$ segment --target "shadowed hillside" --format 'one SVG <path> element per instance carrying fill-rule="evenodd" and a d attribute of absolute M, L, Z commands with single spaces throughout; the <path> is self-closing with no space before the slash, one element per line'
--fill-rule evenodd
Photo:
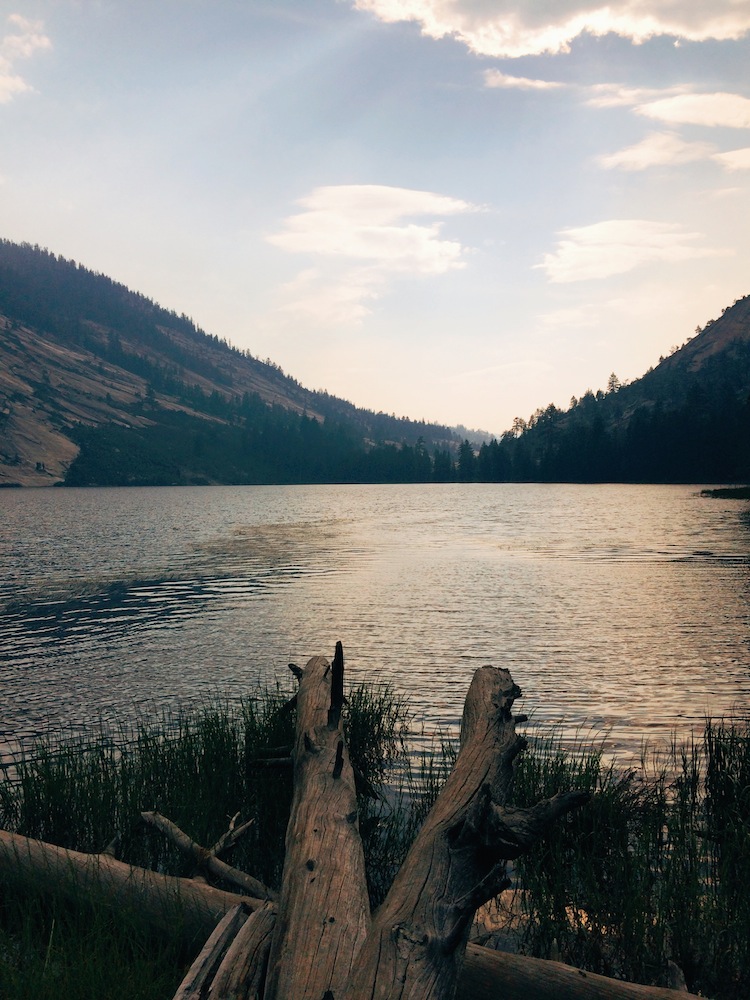
<path fill-rule="evenodd" d="M 514 427 L 500 438 L 482 446 L 473 462 L 472 478 L 488 481 L 637 482 L 736 482 L 750 479 L 750 296 L 739 300 L 641 378 L 623 386 L 613 373 L 606 391 L 588 391 L 565 411 L 552 404 L 536 411 L 528 421 L 516 420 Z"/>

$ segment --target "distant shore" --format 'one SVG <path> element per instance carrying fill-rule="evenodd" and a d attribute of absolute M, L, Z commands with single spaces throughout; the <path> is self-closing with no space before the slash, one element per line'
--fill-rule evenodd
<path fill-rule="evenodd" d="M 701 491 L 701 495 L 706 496 L 723 499 L 750 499 L 750 486 L 739 486 L 735 487 L 729 487 L 710 489 L 705 489 Z"/>

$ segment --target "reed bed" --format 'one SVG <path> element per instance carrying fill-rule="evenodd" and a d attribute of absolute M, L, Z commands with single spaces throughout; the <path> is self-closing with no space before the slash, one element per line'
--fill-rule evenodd
<path fill-rule="evenodd" d="M 567 747 L 560 738 L 531 731 L 529 751 L 518 760 L 514 799 L 521 806 L 568 787 L 596 792 L 589 806 L 565 818 L 514 870 L 515 911 L 522 919 L 512 941 L 519 952 L 560 959 L 611 976 L 664 985 L 672 962 L 683 971 L 689 988 L 720 1000 L 739 1000 L 750 995 L 750 721 L 707 722 L 702 736 L 684 745 L 644 750 L 639 766 L 620 772 L 588 739 Z M 77 850 L 99 851 L 119 834 L 122 860 L 176 874 L 190 874 L 189 864 L 163 838 L 137 821 L 141 810 L 158 809 L 206 847 L 216 842 L 235 813 L 255 821 L 231 861 L 270 884 L 279 884 L 291 787 L 291 770 L 278 764 L 292 743 L 294 718 L 285 707 L 289 693 L 275 689 L 238 703 L 214 704 L 137 723 L 132 730 L 62 740 L 58 733 L 38 742 L 0 778 L 0 827 Z M 169 1000 L 192 958 L 178 943 L 149 933 L 134 914 L 113 913 L 106 899 L 59 900 L 28 880 L 4 872 L 0 886 L 0 995 L 6 1000 L 79 1000 Z M 457 746 L 448 738 L 415 757 L 410 751 L 413 722 L 403 701 L 390 689 L 361 687 L 349 693 L 346 731 L 361 787 L 360 814 L 373 906 L 381 900 L 449 771 Z M 501 931 L 505 909 L 497 908 Z"/>

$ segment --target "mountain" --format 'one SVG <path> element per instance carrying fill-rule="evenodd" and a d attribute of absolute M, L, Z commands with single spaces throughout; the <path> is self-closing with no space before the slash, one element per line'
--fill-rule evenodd
<path fill-rule="evenodd" d="M 641 378 L 623 386 L 613 373 L 606 391 L 588 391 L 565 411 L 551 405 L 534 413 L 529 421 L 517 421 L 510 432 L 480 448 L 473 477 L 487 480 L 594 482 L 667 482 L 724 483 L 750 480 L 750 296 L 740 299 Z"/>
<path fill-rule="evenodd" d="M 380 481 L 431 478 L 434 453 L 455 452 L 460 441 L 450 428 L 364 410 L 326 393 L 307 390 L 269 361 L 264 362 L 200 330 L 188 317 L 175 314 L 108 278 L 36 246 L 0 241 L 0 484 L 10 485 L 270 482 Z"/>
<path fill-rule="evenodd" d="M 613 373 L 606 391 L 587 391 L 565 411 L 550 403 L 494 440 L 477 433 L 364 410 L 326 393 L 309 391 L 269 361 L 260 360 L 199 329 L 188 317 L 171 312 L 107 277 L 32 245 L 0 241 L 0 485 L 113 485 L 146 484 L 480 481 L 649 482 L 725 483 L 750 480 L 750 296 L 739 300 L 641 378 L 623 386 Z"/>

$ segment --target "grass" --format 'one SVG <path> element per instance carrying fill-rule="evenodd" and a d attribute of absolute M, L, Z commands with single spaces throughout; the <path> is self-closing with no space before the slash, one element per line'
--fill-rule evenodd
<path fill-rule="evenodd" d="M 559 955 L 562 960 L 609 976 L 668 986 L 670 961 L 682 969 L 690 991 L 726 1000 L 750 997 L 750 780 L 750 720 L 715 723 L 708 720 L 701 738 L 651 751 L 644 749 L 640 766 L 623 773 L 604 763 L 600 751 L 583 746 L 565 751 L 557 739 L 534 739 L 529 753 L 521 758 L 516 776 L 514 801 L 522 805 L 565 788 L 583 788 L 597 793 L 586 808 L 567 817 L 541 844 L 517 863 L 517 882 L 522 888 L 521 903 L 527 915 L 523 949 L 542 958 Z"/>
<path fill-rule="evenodd" d="M 738 1000 L 750 995 L 750 720 L 708 723 L 693 743 L 643 751 L 640 766 L 623 773 L 604 761 L 599 749 L 584 740 L 571 749 L 554 737 L 531 734 L 529 750 L 518 760 L 513 801 L 524 806 L 564 788 L 584 788 L 597 793 L 588 806 L 566 818 L 527 856 L 515 862 L 514 879 L 525 918 L 519 948 L 526 953 L 563 960 L 602 974 L 664 985 L 670 960 L 683 969 L 689 989 L 722 1000 Z M 236 812 L 255 821 L 231 862 L 275 886 L 280 880 L 292 772 L 265 764 L 291 746 L 294 720 L 284 691 L 271 691 L 237 704 L 216 704 L 139 723 L 132 732 L 101 732 L 91 739 L 43 739 L 0 783 L 0 827 L 79 850 L 99 851 L 119 832 L 123 860 L 169 873 L 190 874 L 189 864 L 156 833 L 135 822 L 141 810 L 157 808 L 205 846 L 213 845 Z M 0 886 L 0 996 L 7 1000 L 66 996 L 70 1000 L 169 1000 L 192 957 L 175 941 L 151 935 L 135 913 L 113 912 L 106 900 L 58 898 L 26 879 L 4 872 Z M 450 768 L 456 747 L 447 739 L 413 759 L 409 755 L 411 721 L 403 701 L 390 690 L 360 688 L 349 693 L 345 725 L 354 766 L 376 798 L 361 796 L 360 819 L 373 906 L 381 900 Z"/>

